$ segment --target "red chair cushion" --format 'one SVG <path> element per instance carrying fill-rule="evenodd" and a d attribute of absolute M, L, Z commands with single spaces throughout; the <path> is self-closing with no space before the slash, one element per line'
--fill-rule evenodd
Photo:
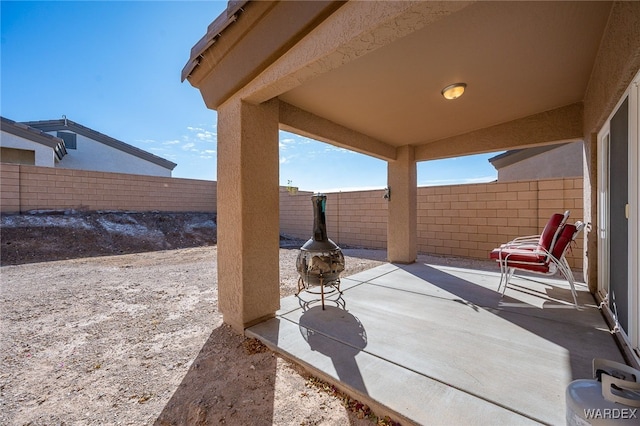
<path fill-rule="evenodd" d="M 565 224 L 568 216 L 568 212 L 563 215 L 558 213 L 552 215 L 542 232 L 537 245 L 533 244 L 509 248 L 508 247 L 496 248 L 489 255 L 490 259 L 505 262 L 507 267 L 512 267 L 537 272 L 545 273 L 549 272 L 549 260 L 547 256 L 541 249 L 541 247 L 547 250 L 551 249 L 552 254 L 557 260 L 562 256 L 568 244 L 572 241 L 576 228 L 574 225 Z"/>
<path fill-rule="evenodd" d="M 549 266 L 547 261 L 547 256 L 543 253 L 533 250 L 511 249 L 494 249 L 490 254 L 490 258 L 497 261 L 501 259 L 504 263 L 506 258 L 506 266 L 537 272 L 545 273 L 549 271 Z"/>
<path fill-rule="evenodd" d="M 553 243 L 561 225 L 563 225 L 565 215 L 557 213 L 552 215 L 542 232 L 539 239 L 539 245 L 547 250 L 550 250 Z"/>
<path fill-rule="evenodd" d="M 490 254 L 490 259 L 498 261 L 499 260 L 507 261 L 508 263 L 515 262 L 540 262 L 544 263 L 546 259 L 546 255 L 542 252 L 536 251 L 533 245 L 531 249 L 522 248 L 512 249 L 507 248 L 505 249 L 494 249 Z"/>
<path fill-rule="evenodd" d="M 551 253 L 556 259 L 560 259 L 564 252 L 567 247 L 573 240 L 574 235 L 577 229 L 575 225 L 567 224 L 562 229 L 553 248 Z"/>
<path fill-rule="evenodd" d="M 507 267 L 511 267 L 516 268 L 521 270 L 525 270 L 533 272 L 543 273 L 547 273 L 551 270 L 548 263 L 538 263 L 532 264 L 528 263 L 512 262 L 507 262 Z"/>

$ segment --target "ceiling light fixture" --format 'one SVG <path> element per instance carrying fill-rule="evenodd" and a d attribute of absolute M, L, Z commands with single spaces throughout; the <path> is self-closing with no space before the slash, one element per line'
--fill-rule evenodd
<path fill-rule="evenodd" d="M 464 92 L 467 85 L 466 83 L 456 83 L 448 86 L 444 88 L 441 92 L 444 97 L 449 100 L 453 100 L 459 98 Z"/>

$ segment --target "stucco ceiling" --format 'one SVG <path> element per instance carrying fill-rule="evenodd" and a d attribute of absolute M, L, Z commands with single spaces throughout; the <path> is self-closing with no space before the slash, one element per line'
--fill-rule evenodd
<path fill-rule="evenodd" d="M 418 31 L 349 63 L 319 76 L 279 96 L 285 102 L 394 146 L 423 144 L 582 101 L 589 79 L 611 6 L 610 2 L 477 2 Z M 454 82 L 467 82 L 467 92 L 459 99 L 450 102 L 442 97 L 441 89 Z"/>

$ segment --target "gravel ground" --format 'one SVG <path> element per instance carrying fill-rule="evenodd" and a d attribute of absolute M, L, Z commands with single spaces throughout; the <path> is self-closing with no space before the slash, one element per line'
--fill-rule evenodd
<path fill-rule="evenodd" d="M 214 425 L 351 425 L 394 424 L 391 419 L 377 419 L 365 406 L 312 377 L 298 367 L 273 353 L 256 340 L 242 337 L 223 324 L 217 305 L 216 214 L 190 214 L 63 211 L 1 216 L 0 321 L 0 425 Z M 303 241 L 282 238 L 280 254 L 281 297 L 291 295 L 297 290 L 296 256 Z M 343 248 L 346 262 L 344 277 L 380 265 L 387 259 L 384 251 Z M 437 264 L 496 269 L 493 263 L 420 255 L 419 261 Z"/>
<path fill-rule="evenodd" d="M 7 425 L 171 424 L 296 425 L 372 425 L 376 421 L 364 416 L 367 410 L 268 350 L 257 341 L 240 336 L 224 325 L 217 309 L 216 250 L 216 246 L 5 266 L 1 268 L 0 319 L 2 327 L 0 355 L 0 424 Z M 378 265 L 384 257 L 384 251 L 346 250 L 347 275 Z M 295 261 L 297 249 L 281 249 L 281 296 L 292 294 L 296 287 Z"/>

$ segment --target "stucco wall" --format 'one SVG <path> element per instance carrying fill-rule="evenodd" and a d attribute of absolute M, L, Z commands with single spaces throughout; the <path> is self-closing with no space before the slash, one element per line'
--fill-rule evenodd
<path fill-rule="evenodd" d="M 100 171 L 117 173 L 140 174 L 154 176 L 160 176 L 171 177 L 171 171 L 161 166 L 96 141 L 79 134 L 77 134 L 77 149 L 67 149 L 67 155 L 59 162 L 58 167 L 71 169 Z M 48 132 L 56 137 L 57 132 Z"/>
<path fill-rule="evenodd" d="M 543 179 L 567 177 L 582 177 L 583 173 L 583 163 L 584 153 L 583 144 L 581 141 L 568 144 L 504 167 L 498 169 L 498 181 L 504 182 L 509 181 L 524 180 Z"/>
<path fill-rule="evenodd" d="M 33 151 L 35 152 L 35 165 L 46 167 L 55 167 L 55 162 L 54 158 L 55 156 L 53 149 L 42 144 L 31 141 L 4 131 L 1 133 L 2 147 L 19 149 Z"/>
<path fill-rule="evenodd" d="M 100 172 L 8 164 L 2 163 L 0 167 L 0 208 L 3 213 L 12 213 L 38 209 L 83 209 L 90 210 L 179 211 L 216 212 L 216 182 L 210 181 Z"/>

